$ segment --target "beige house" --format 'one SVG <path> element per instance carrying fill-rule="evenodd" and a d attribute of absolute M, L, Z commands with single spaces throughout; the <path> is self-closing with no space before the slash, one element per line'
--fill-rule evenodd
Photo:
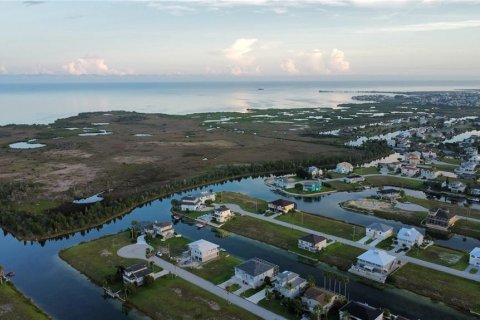
<path fill-rule="evenodd" d="M 288 200 L 283 199 L 279 199 L 268 203 L 268 208 L 272 211 L 278 213 L 287 213 L 292 210 L 296 209 L 296 203 Z"/>
<path fill-rule="evenodd" d="M 233 213 L 229 208 L 224 205 L 222 205 L 214 210 L 213 216 L 215 220 L 219 223 L 224 223 L 231 219 L 233 217 Z"/>
<path fill-rule="evenodd" d="M 312 252 L 317 252 L 321 250 L 327 246 L 327 240 L 325 237 L 311 234 L 310 234 L 298 239 L 298 248 Z"/>
<path fill-rule="evenodd" d="M 306 310 L 310 312 L 314 312 L 316 306 L 318 305 L 322 306 L 324 311 L 327 312 L 333 305 L 337 297 L 335 293 L 322 288 L 314 287 L 309 287 L 305 292 L 301 299 L 303 305 Z"/>
<path fill-rule="evenodd" d="M 220 248 L 219 246 L 203 239 L 198 240 L 187 245 L 189 249 L 188 252 L 192 261 L 204 263 L 214 259 L 219 256 Z"/>

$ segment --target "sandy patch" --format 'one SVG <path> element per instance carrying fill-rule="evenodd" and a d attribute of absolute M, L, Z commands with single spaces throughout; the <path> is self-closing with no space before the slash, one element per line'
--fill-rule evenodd
<path fill-rule="evenodd" d="M 113 158 L 114 161 L 118 163 L 136 164 L 140 164 L 151 163 L 158 161 L 158 157 L 138 156 L 118 156 Z"/>
<path fill-rule="evenodd" d="M 183 296 L 182 294 L 182 290 L 179 288 L 172 288 L 172 290 L 178 297 L 182 297 Z"/>
<path fill-rule="evenodd" d="M 60 169 L 50 171 L 43 175 L 39 177 L 38 181 L 46 185 L 50 186 L 49 191 L 54 193 L 59 192 L 64 192 L 68 190 L 75 185 L 86 184 L 94 180 L 96 176 L 98 170 L 90 167 L 84 164 L 79 163 L 77 164 L 65 164 L 59 165 Z"/>
<path fill-rule="evenodd" d="M 196 297 L 196 299 L 203 302 L 207 304 L 211 310 L 216 311 L 222 310 L 219 304 L 214 301 L 208 300 L 200 297 Z"/>
<path fill-rule="evenodd" d="M 106 249 L 104 249 L 100 252 L 100 256 L 105 257 L 112 255 L 112 253 Z"/>

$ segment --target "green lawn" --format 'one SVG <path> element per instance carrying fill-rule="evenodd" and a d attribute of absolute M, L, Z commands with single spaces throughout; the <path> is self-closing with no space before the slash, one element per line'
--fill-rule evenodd
<path fill-rule="evenodd" d="M 49 319 L 49 317 L 41 310 L 32 303 L 31 300 L 26 297 L 19 291 L 15 287 L 12 283 L 4 283 L 0 285 L 0 318 L 3 320 L 16 320 L 20 319 L 43 320 Z"/>
<path fill-rule="evenodd" d="M 426 249 L 414 248 L 406 254 L 409 256 L 441 265 L 453 268 L 459 270 L 464 270 L 469 264 L 469 257 L 468 253 L 436 245 L 432 245 Z"/>
<path fill-rule="evenodd" d="M 241 286 L 239 284 L 235 283 L 232 284 L 227 286 L 226 287 L 225 289 L 229 292 L 234 292 L 241 288 Z"/>
<path fill-rule="evenodd" d="M 282 316 L 287 319 L 292 320 L 298 320 L 300 316 L 297 316 L 289 312 L 289 310 L 285 306 L 281 304 L 281 300 L 277 300 L 277 299 L 272 298 L 270 299 L 264 299 L 259 302 L 258 305 L 263 307 L 277 314 Z"/>
<path fill-rule="evenodd" d="M 276 218 L 277 219 L 286 222 L 329 234 L 352 240 L 358 240 L 365 236 L 365 228 L 359 226 L 313 214 L 299 212 L 295 212 L 282 215 Z"/>
<path fill-rule="evenodd" d="M 189 239 L 184 237 L 174 237 L 162 242 L 161 239 L 157 238 L 149 240 L 149 244 L 155 248 L 158 251 L 163 248 L 167 248 L 170 252 L 170 256 L 174 257 L 179 255 L 187 249 L 187 245 L 191 242 L 193 242 Z"/>
<path fill-rule="evenodd" d="M 355 168 L 353 171 L 354 174 L 362 175 L 373 174 L 378 174 L 379 172 L 377 168 L 375 167 L 369 167 L 365 168 Z"/>
<path fill-rule="evenodd" d="M 434 208 L 441 207 L 449 209 L 451 213 L 453 213 L 470 217 L 480 219 L 480 210 L 471 208 L 468 208 L 447 202 L 428 199 L 421 199 L 410 196 L 405 196 L 405 200 L 412 203 L 417 204 L 429 209 Z"/>
<path fill-rule="evenodd" d="M 217 198 L 216 203 L 230 203 L 239 205 L 243 210 L 254 213 L 262 213 L 266 211 L 268 207 L 267 201 L 260 199 L 255 198 L 245 195 L 241 193 L 224 191 L 217 194 Z"/>
<path fill-rule="evenodd" d="M 450 164 L 433 164 L 432 167 L 440 171 L 453 172 L 457 166 L 458 165 Z"/>
<path fill-rule="evenodd" d="M 321 251 L 318 255 L 319 260 L 327 264 L 335 266 L 344 271 L 346 271 L 356 262 L 356 258 L 360 255 L 366 251 L 364 250 L 344 244 L 339 243 L 335 243 L 330 245 L 326 248 Z"/>
<path fill-rule="evenodd" d="M 447 163 L 454 165 L 459 165 L 461 164 L 461 160 L 459 159 L 444 157 L 443 157 L 439 159 L 439 161 Z"/>
<path fill-rule="evenodd" d="M 480 283 L 451 275 L 416 265 L 411 264 L 407 264 L 392 274 L 387 281 L 400 288 L 408 290 L 421 295 L 429 297 L 435 300 L 441 301 L 468 312 L 471 308 L 480 307 Z"/>
<path fill-rule="evenodd" d="M 63 202 L 56 200 L 37 200 L 39 201 L 31 202 L 26 202 L 18 203 L 14 205 L 14 210 L 20 212 L 25 212 L 33 214 L 40 214 L 46 211 L 46 210 L 58 207 Z"/>
<path fill-rule="evenodd" d="M 248 289 L 245 291 L 241 293 L 241 297 L 247 298 L 250 297 L 264 289 L 264 286 L 263 286 L 256 288 L 252 288 Z"/>
<path fill-rule="evenodd" d="M 345 191 L 352 191 L 360 188 L 362 187 L 358 184 L 352 183 L 353 184 L 346 183 L 342 181 L 330 181 L 325 183 L 328 184 L 332 186 L 332 188 L 333 188 L 340 192 Z"/>
<path fill-rule="evenodd" d="M 480 239 L 480 223 L 471 221 L 463 220 L 458 220 L 452 228 L 452 232 L 462 235 L 468 236 L 473 238 Z"/>
<path fill-rule="evenodd" d="M 390 176 L 370 176 L 365 178 L 367 182 L 373 186 L 377 187 L 384 186 L 393 186 L 406 188 L 420 190 L 424 190 L 424 182 L 422 181 L 409 179 L 400 177 Z"/>
<path fill-rule="evenodd" d="M 242 260 L 232 256 L 225 252 L 221 252 L 219 259 L 214 260 L 202 265 L 200 268 L 190 268 L 187 270 L 215 284 L 219 284 L 224 282 L 231 278 L 234 274 L 234 267 L 242 262 Z"/>
<path fill-rule="evenodd" d="M 374 247 L 376 248 L 388 251 L 388 250 L 392 249 L 393 245 L 394 238 L 395 237 L 391 236 L 390 237 L 384 240 L 383 240 Z"/>
<path fill-rule="evenodd" d="M 299 190 L 295 188 L 290 188 L 284 190 L 287 192 L 301 195 L 305 195 L 318 194 L 325 193 L 335 191 L 335 189 L 324 185 L 322 185 L 321 190 L 317 191 L 310 192 L 308 191 L 303 191 L 303 189 Z"/>

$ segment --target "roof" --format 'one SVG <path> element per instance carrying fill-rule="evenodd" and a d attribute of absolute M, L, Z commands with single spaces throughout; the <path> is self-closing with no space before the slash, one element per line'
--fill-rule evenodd
<path fill-rule="evenodd" d="M 299 239 L 308 243 L 317 244 L 326 240 L 326 238 L 322 236 L 312 234 L 306 235 Z"/>
<path fill-rule="evenodd" d="M 182 203 L 196 203 L 200 202 L 200 199 L 191 195 L 187 195 L 189 196 L 186 196 L 181 199 Z"/>
<path fill-rule="evenodd" d="M 328 291 L 328 290 L 316 287 L 310 287 L 305 291 L 304 295 L 307 299 L 316 300 L 320 304 L 324 306 L 331 302 L 331 298 L 335 297 L 335 293 Z"/>
<path fill-rule="evenodd" d="M 353 168 L 353 165 L 347 162 L 340 162 L 342 163 L 338 163 L 337 166 L 337 167 L 341 166 L 346 167 Z"/>
<path fill-rule="evenodd" d="M 296 205 L 296 203 L 288 200 L 283 199 L 279 199 L 270 202 L 268 203 L 277 206 L 281 206 L 283 207 L 291 205 Z"/>
<path fill-rule="evenodd" d="M 470 255 L 474 255 L 476 257 L 480 257 L 480 247 L 475 247 L 470 253 Z"/>
<path fill-rule="evenodd" d="M 386 252 L 381 250 L 369 250 L 357 257 L 357 259 L 373 263 L 374 264 L 382 266 L 388 265 L 396 259 L 396 257 L 390 255 Z"/>
<path fill-rule="evenodd" d="M 350 174 L 352 175 L 349 175 L 346 177 L 351 179 L 354 178 L 362 178 L 362 176 L 357 174 Z"/>
<path fill-rule="evenodd" d="M 448 219 L 448 220 L 456 216 L 455 215 L 455 214 L 449 212 L 449 210 L 444 208 L 431 208 L 429 212 L 429 216 L 433 217 L 434 216 L 438 218 Z"/>
<path fill-rule="evenodd" d="M 406 240 L 412 241 L 412 242 L 416 240 L 421 233 L 414 228 L 409 228 L 411 229 L 405 228 L 401 228 L 397 235 L 397 238 L 400 238 Z"/>
<path fill-rule="evenodd" d="M 225 211 L 230 210 L 227 206 L 223 205 L 221 205 L 221 206 L 215 209 L 215 211 L 220 212 L 221 212 Z"/>
<path fill-rule="evenodd" d="M 272 269 L 274 269 L 278 268 L 278 266 L 272 263 L 263 260 L 258 258 L 253 258 L 251 259 L 246 261 L 236 266 L 235 268 L 241 270 L 250 275 L 255 277 L 256 276 L 260 275 Z"/>
<path fill-rule="evenodd" d="M 374 223 L 370 225 L 367 228 L 379 231 L 386 232 L 390 230 L 393 230 L 393 227 L 390 226 L 382 223 Z"/>
<path fill-rule="evenodd" d="M 395 189 L 385 189 L 383 190 L 379 190 L 378 193 L 381 194 L 398 194 L 402 191 Z"/>
<path fill-rule="evenodd" d="M 286 286 L 289 282 L 292 286 L 292 289 L 302 284 L 306 283 L 306 280 L 300 277 L 297 273 L 290 271 L 284 271 L 278 275 L 277 276 L 277 282 L 284 286 Z"/>
<path fill-rule="evenodd" d="M 363 320 L 372 320 L 377 318 L 383 314 L 383 310 L 375 308 L 366 304 L 354 301 L 350 301 L 344 306 L 339 311 L 343 312 L 347 311 L 350 315 Z"/>
<path fill-rule="evenodd" d="M 219 246 L 215 244 L 205 240 L 203 239 L 201 239 L 194 242 L 188 244 L 189 248 L 193 248 L 198 250 L 202 252 L 207 251 L 214 250 L 218 248 L 219 248 Z"/>
<path fill-rule="evenodd" d="M 129 273 L 134 272 L 134 273 L 146 268 L 146 264 L 144 263 L 139 263 L 130 266 L 124 269 L 125 271 Z"/>

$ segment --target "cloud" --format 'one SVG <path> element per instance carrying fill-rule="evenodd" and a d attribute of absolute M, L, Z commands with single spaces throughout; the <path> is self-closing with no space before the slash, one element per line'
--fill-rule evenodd
<path fill-rule="evenodd" d="M 255 43 L 257 43 L 258 39 L 252 38 L 240 38 L 235 41 L 231 46 L 223 50 L 224 56 L 228 59 L 237 64 L 244 65 L 249 65 L 253 63 L 256 57 L 247 54 L 252 51 Z"/>
<path fill-rule="evenodd" d="M 2 65 L 0 65 L 0 75 L 8 74 L 8 71 L 6 67 Z"/>
<path fill-rule="evenodd" d="M 350 72 L 350 63 L 345 58 L 344 52 L 335 48 L 330 53 L 317 49 L 306 52 L 303 51 L 295 53 L 295 57 L 288 59 L 279 66 L 284 71 L 290 74 L 334 74 Z"/>
<path fill-rule="evenodd" d="M 113 69 L 108 66 L 103 58 L 95 57 L 88 57 L 79 58 L 61 67 L 68 73 L 72 75 L 123 75 L 127 73 Z"/>
<path fill-rule="evenodd" d="M 23 4 L 26 6 L 31 6 L 43 4 L 46 2 L 44 1 L 23 1 Z"/>
<path fill-rule="evenodd" d="M 288 9 L 284 7 L 275 7 L 271 10 L 275 13 L 280 15 L 284 14 L 288 12 Z"/>
<path fill-rule="evenodd" d="M 415 24 L 403 25 L 392 27 L 376 29 L 371 29 L 365 30 L 368 32 L 373 32 L 371 33 L 380 32 L 411 32 L 432 31 L 436 31 L 453 30 L 467 28 L 476 28 L 480 27 L 480 20 L 465 20 L 461 21 L 453 21 L 435 22 L 419 24 Z"/>

